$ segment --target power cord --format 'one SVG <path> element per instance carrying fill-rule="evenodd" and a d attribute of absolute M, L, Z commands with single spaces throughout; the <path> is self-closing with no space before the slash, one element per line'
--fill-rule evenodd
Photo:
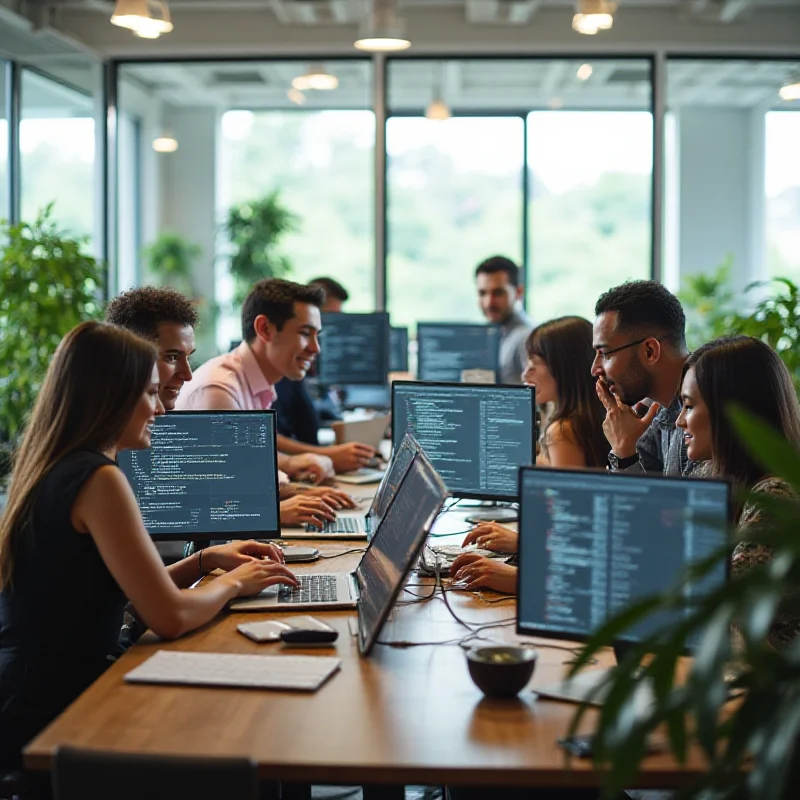
<path fill-rule="evenodd" d="M 355 553 L 361 553 L 365 552 L 367 548 L 353 548 L 340 552 L 332 554 L 320 554 L 319 557 L 321 559 L 331 559 L 336 558 Z"/>

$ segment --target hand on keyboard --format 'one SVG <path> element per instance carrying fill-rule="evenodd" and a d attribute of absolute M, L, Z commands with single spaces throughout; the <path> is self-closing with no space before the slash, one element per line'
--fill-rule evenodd
<path fill-rule="evenodd" d="M 324 497 L 310 496 L 306 494 L 301 494 L 280 502 L 280 520 L 282 526 L 295 527 L 306 525 L 311 525 L 317 528 L 321 528 L 325 521 L 333 521 L 336 517 L 336 510 Z"/>
<path fill-rule="evenodd" d="M 507 527 L 494 522 L 486 522 L 478 525 L 469 532 L 462 543 L 463 546 L 474 545 L 496 552 L 509 553 L 516 553 L 518 549 L 518 533 Z"/>
<path fill-rule="evenodd" d="M 217 579 L 224 581 L 232 581 L 239 585 L 237 597 L 244 597 L 256 595 L 268 587 L 278 584 L 282 584 L 292 588 L 299 587 L 298 578 L 284 565 L 269 561 L 251 561 L 234 569 Z"/>
<path fill-rule="evenodd" d="M 298 576 L 299 585 L 293 589 L 282 585 L 279 589 L 279 598 L 281 602 L 305 603 L 310 602 L 335 602 L 337 598 L 337 579 L 335 575 L 312 574 L 314 575 L 302 575 Z"/>
<path fill-rule="evenodd" d="M 336 510 L 345 509 L 352 509 L 357 507 L 356 501 L 347 493 L 332 487 L 323 486 L 310 488 L 301 493 L 308 497 L 317 497 L 322 498 L 325 502 Z"/>
<path fill-rule="evenodd" d="M 366 465 L 368 461 L 376 455 L 375 449 L 368 445 L 354 442 L 344 444 L 328 446 L 325 450 L 325 454 L 332 459 L 336 473 L 346 473 L 360 468 Z"/>

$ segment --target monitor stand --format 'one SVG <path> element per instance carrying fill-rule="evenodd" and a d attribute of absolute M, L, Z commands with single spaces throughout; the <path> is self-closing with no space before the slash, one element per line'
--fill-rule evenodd
<path fill-rule="evenodd" d="M 595 688 L 606 681 L 610 673 L 615 667 L 597 669 L 584 669 L 571 679 L 557 682 L 536 688 L 535 692 L 542 697 L 570 702 L 581 703 L 587 702 L 591 705 L 603 706 L 611 685 L 606 684 L 602 689 L 589 699 Z M 636 707 L 646 708 L 652 701 L 652 688 L 644 682 L 636 691 Z M 618 665 L 628 652 L 633 646 L 633 642 L 616 642 L 613 648 Z"/>
<path fill-rule="evenodd" d="M 491 507 L 472 512 L 465 519 L 466 522 L 472 524 L 479 524 L 485 522 L 489 522 L 508 523 L 517 521 L 518 517 L 518 512 L 514 509 L 506 505 L 501 505 L 494 502 Z"/>

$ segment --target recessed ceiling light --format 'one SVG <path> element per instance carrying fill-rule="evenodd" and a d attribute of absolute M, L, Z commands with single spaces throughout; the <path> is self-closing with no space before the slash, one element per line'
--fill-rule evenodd
<path fill-rule="evenodd" d="M 578 68 L 577 73 L 577 78 L 582 81 L 585 81 L 589 79 L 593 73 L 593 67 L 589 64 L 583 64 Z"/>

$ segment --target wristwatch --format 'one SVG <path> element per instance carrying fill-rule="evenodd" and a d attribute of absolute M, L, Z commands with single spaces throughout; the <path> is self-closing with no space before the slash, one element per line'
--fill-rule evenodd
<path fill-rule="evenodd" d="M 639 456 L 638 452 L 628 457 L 622 458 L 618 457 L 615 453 L 609 451 L 608 460 L 609 468 L 613 471 L 617 471 L 624 470 L 639 462 Z"/>

